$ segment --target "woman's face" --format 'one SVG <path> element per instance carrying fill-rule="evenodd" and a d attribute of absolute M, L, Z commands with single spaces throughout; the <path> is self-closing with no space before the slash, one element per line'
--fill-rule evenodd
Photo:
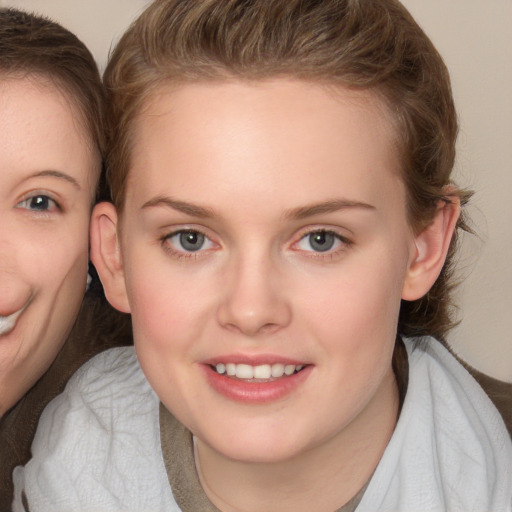
<path fill-rule="evenodd" d="M 100 165 L 98 156 L 92 148 L 81 120 L 63 93 L 44 79 L 7 79 L 0 81 L 0 233 L 0 417 L 20 398 L 49 367 L 65 340 L 73 324 L 85 291 L 88 256 L 88 233 L 91 205 Z"/>
<path fill-rule="evenodd" d="M 393 136 L 382 105 L 367 93 L 333 92 L 321 86 L 290 80 L 249 84 L 229 83 L 188 85 L 180 89 L 163 90 L 139 121 L 121 226 L 121 248 L 127 300 L 121 307 L 132 313 L 136 351 L 146 376 L 164 404 L 199 438 L 199 455 L 204 444 L 231 460 L 269 462 L 291 460 L 316 448 L 326 449 L 347 440 L 346 429 L 354 431 L 369 423 L 368 418 L 396 417 L 395 387 L 391 364 L 400 302 L 415 249 L 413 233 L 407 221 L 405 191 L 399 175 Z"/>

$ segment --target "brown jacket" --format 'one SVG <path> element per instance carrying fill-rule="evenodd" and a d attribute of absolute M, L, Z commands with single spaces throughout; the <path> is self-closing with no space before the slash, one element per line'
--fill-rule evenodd
<path fill-rule="evenodd" d="M 512 439 L 512 383 L 509 383 L 498 380 L 481 373 L 466 365 L 467 369 L 480 384 L 500 412 L 503 418 Z"/>

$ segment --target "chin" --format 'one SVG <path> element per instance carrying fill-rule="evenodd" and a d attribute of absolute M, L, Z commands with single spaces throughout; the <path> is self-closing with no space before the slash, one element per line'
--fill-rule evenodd
<path fill-rule="evenodd" d="M 210 437 L 198 436 L 207 445 L 216 452 L 228 459 L 244 463 L 273 464 L 287 461 L 308 450 L 309 445 L 297 439 L 291 438 L 288 432 L 268 428 L 266 433 L 263 429 L 241 429 L 237 428 L 224 433 L 220 430 Z"/>

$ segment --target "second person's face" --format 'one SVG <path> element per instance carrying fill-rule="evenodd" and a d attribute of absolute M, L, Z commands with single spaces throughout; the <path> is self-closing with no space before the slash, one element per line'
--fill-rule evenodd
<path fill-rule="evenodd" d="M 64 342 L 73 324 L 85 291 L 88 256 L 88 230 L 92 199 L 99 169 L 99 156 L 94 153 L 81 121 L 65 96 L 43 78 L 17 79 L 4 77 L 0 81 L 0 235 L 0 416 L 20 398 L 48 368 Z"/>

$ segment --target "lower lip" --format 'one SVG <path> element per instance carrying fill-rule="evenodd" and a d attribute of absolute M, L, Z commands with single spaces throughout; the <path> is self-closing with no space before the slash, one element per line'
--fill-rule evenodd
<path fill-rule="evenodd" d="M 273 402 L 283 398 L 295 391 L 298 387 L 302 385 L 311 373 L 312 366 L 308 365 L 299 372 L 287 377 L 279 378 L 275 380 L 263 382 L 254 382 L 235 379 L 219 374 L 208 365 L 203 366 L 208 383 L 218 393 L 231 400 L 249 404 L 263 404 Z"/>

